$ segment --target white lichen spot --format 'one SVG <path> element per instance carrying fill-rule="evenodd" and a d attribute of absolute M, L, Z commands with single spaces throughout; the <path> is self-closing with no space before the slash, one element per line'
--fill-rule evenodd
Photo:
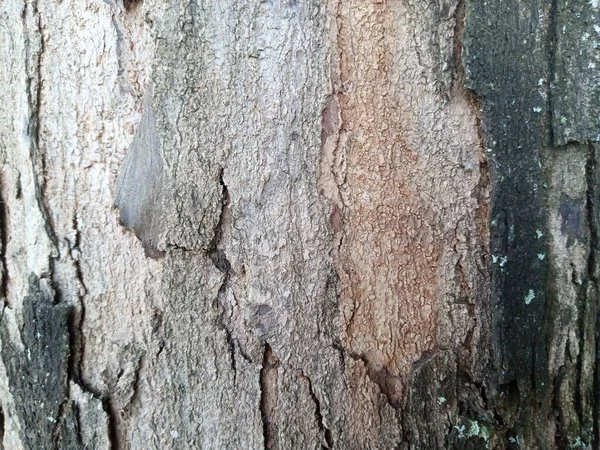
<path fill-rule="evenodd" d="M 588 68 L 593 69 L 595 69 L 596 68 L 596 64 L 593 62 L 591 62 L 588 64 Z"/>
<path fill-rule="evenodd" d="M 599 3 L 598 0 L 590 0 L 590 5 L 594 8 L 598 8 Z"/>
<path fill-rule="evenodd" d="M 543 235 L 542 231 L 538 229 L 536 231 L 536 235 L 537 239 L 540 239 Z"/>
<path fill-rule="evenodd" d="M 499 266 L 502 267 L 504 267 L 508 260 L 507 256 L 502 256 L 500 260 Z"/>
<path fill-rule="evenodd" d="M 492 152 L 492 148 L 487 148 L 487 152 L 490 153 Z"/>
<path fill-rule="evenodd" d="M 562 124 L 566 124 L 568 121 L 568 120 L 565 116 L 561 116 L 560 121 Z"/>
<path fill-rule="evenodd" d="M 511 435 L 508 440 L 512 443 L 518 446 L 520 446 L 520 440 L 518 436 L 512 437 Z"/>
<path fill-rule="evenodd" d="M 458 439 L 462 439 L 465 435 L 465 425 L 459 425 L 461 426 L 455 425 L 454 427 L 458 432 Z"/>
<path fill-rule="evenodd" d="M 585 32 L 582 37 L 582 41 L 585 42 L 589 39 L 590 35 L 589 33 Z"/>
<path fill-rule="evenodd" d="M 178 438 L 179 437 L 179 433 L 175 430 L 171 430 L 170 433 L 171 437 L 174 439 Z"/>
<path fill-rule="evenodd" d="M 52 418 L 54 417 L 49 416 L 48 415 L 47 420 L 52 423 L 56 423 L 56 419 Z"/>
<path fill-rule="evenodd" d="M 600 25 L 596 25 L 598 24 L 594 25 L 594 29 L 599 35 L 600 33 Z"/>
<path fill-rule="evenodd" d="M 494 255 L 492 255 L 492 263 L 495 264 L 498 262 L 498 256 Z"/>
<path fill-rule="evenodd" d="M 546 253 L 538 253 L 537 256 L 539 260 L 544 260 L 546 255 L 544 254 Z"/>
<path fill-rule="evenodd" d="M 471 424 L 468 434 L 468 436 L 472 437 L 475 436 L 479 436 L 480 430 L 480 429 L 479 425 L 477 421 L 472 421 Z"/>
<path fill-rule="evenodd" d="M 591 446 L 589 446 L 584 442 L 580 436 L 577 436 L 576 439 L 569 444 L 569 449 L 591 449 Z"/>
<path fill-rule="evenodd" d="M 441 396 L 439 398 L 438 396 L 437 403 L 440 405 L 442 405 L 446 403 L 447 399 L 445 397 Z"/>
<path fill-rule="evenodd" d="M 467 434 L 468 437 L 478 437 L 484 440 L 486 444 L 485 447 L 486 449 L 489 448 L 490 432 L 488 428 L 484 425 L 480 425 L 477 421 L 471 421 L 471 425 Z"/>
<path fill-rule="evenodd" d="M 545 80 L 544 78 L 540 78 L 538 81 L 538 86 L 542 86 L 544 84 Z"/>
<path fill-rule="evenodd" d="M 542 107 L 538 106 L 534 107 L 533 106 L 533 111 L 536 113 L 540 113 L 542 111 Z"/>
<path fill-rule="evenodd" d="M 535 299 L 535 294 L 533 289 L 530 289 L 525 297 L 525 304 L 528 305 Z"/>

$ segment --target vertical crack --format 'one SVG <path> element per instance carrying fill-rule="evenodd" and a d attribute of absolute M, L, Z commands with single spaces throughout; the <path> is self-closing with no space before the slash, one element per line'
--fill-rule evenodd
<path fill-rule="evenodd" d="M 208 251 L 211 260 L 216 268 L 224 274 L 224 277 L 215 300 L 215 307 L 221 312 L 218 321 L 225 333 L 228 346 L 235 384 L 237 376 L 237 372 L 235 354 L 236 352 L 235 341 L 231 331 L 226 321 L 226 310 L 225 306 L 226 300 L 226 296 L 231 274 L 231 265 L 224 251 L 221 247 L 221 242 L 230 221 L 229 214 L 229 210 L 230 198 L 228 189 L 223 178 L 223 169 L 220 170 L 219 177 L 219 182 L 222 189 L 221 204 L 221 209 L 218 223 L 214 229 L 214 236 Z"/>
<path fill-rule="evenodd" d="M 120 433 L 118 424 L 119 420 L 119 414 L 113 400 L 107 397 L 102 399 L 102 403 L 103 409 L 107 416 L 108 420 L 108 436 L 111 450 L 117 450 L 121 449 L 121 444 Z"/>
<path fill-rule="evenodd" d="M 223 178 L 223 169 L 220 170 L 219 177 L 219 182 L 222 189 L 221 204 L 221 209 L 218 223 L 217 224 L 214 229 L 214 235 L 208 251 L 213 264 L 228 278 L 231 267 L 230 263 L 227 258 L 224 251 L 220 247 L 221 242 L 225 229 L 228 225 L 229 221 L 229 208 L 230 198 L 228 190 Z"/>
<path fill-rule="evenodd" d="M 301 372 L 302 379 L 303 378 L 307 381 L 310 395 L 315 405 L 315 418 L 318 425 L 319 429 L 325 440 L 325 445 L 322 445 L 322 450 L 331 449 L 334 447 L 333 443 L 333 439 L 331 431 L 325 424 L 323 416 L 321 411 L 321 407 L 320 402 L 314 391 L 313 385 L 311 379 L 307 376 Z"/>
<path fill-rule="evenodd" d="M 593 418 L 592 431 L 593 448 L 597 449 L 600 448 L 600 432 L 599 428 L 600 420 L 600 371 L 599 367 L 600 355 L 600 315 L 598 310 L 597 275 L 597 257 L 596 253 L 599 247 L 598 226 L 596 215 L 597 211 L 596 205 L 598 192 L 596 188 L 597 180 L 597 162 L 596 149 L 593 143 L 588 143 L 588 158 L 586 170 L 587 183 L 586 202 L 586 209 L 590 235 L 590 251 L 588 261 L 588 272 L 587 283 L 592 284 L 592 289 L 587 289 L 586 293 L 593 292 L 595 298 L 591 299 L 584 297 L 588 306 L 593 301 L 596 307 L 592 309 L 596 315 L 594 327 L 595 331 L 595 350 L 594 379 L 592 380 L 593 392 L 591 401 L 593 402 L 592 413 Z M 581 329 L 581 341 L 586 337 Z M 581 367 L 579 367 L 579 376 L 582 377 Z M 581 396 L 579 388 L 576 395 Z M 583 357 L 581 349 L 579 359 Z M 589 311 L 583 311 L 584 314 Z"/>
<path fill-rule="evenodd" d="M 455 19 L 453 38 L 453 47 L 451 59 L 451 63 L 452 77 L 450 91 L 461 90 L 465 79 L 465 73 L 462 55 L 463 48 L 462 39 L 465 23 L 465 0 L 459 0 L 454 13 L 454 21 Z"/>
<path fill-rule="evenodd" d="M 6 253 L 7 249 L 7 237 L 8 215 L 7 207 L 4 195 L 4 179 L 0 179 L 0 266 L 0 297 L 2 297 L 4 305 L 8 305 L 8 273 Z"/>
<path fill-rule="evenodd" d="M 264 450 L 279 450 L 277 417 L 278 413 L 278 375 L 279 359 L 273 352 L 268 343 L 266 342 L 262 368 L 260 372 L 259 382 L 261 391 L 260 406 L 261 416 L 263 424 Z"/>
<path fill-rule="evenodd" d="M 85 304 L 84 300 L 87 293 L 87 288 L 83 278 L 83 273 L 79 259 L 79 255 L 81 242 L 81 233 L 79 229 L 77 218 L 75 214 L 72 220 L 75 238 L 70 253 L 71 259 L 75 270 L 75 274 L 80 286 L 80 291 L 78 297 L 78 301 L 79 311 L 74 311 L 69 321 L 69 326 L 71 353 L 69 359 L 69 377 L 82 386 L 83 357 L 85 342 L 85 337 L 83 327 L 85 316 Z"/>
<path fill-rule="evenodd" d="M 42 106 L 43 83 L 42 70 L 46 45 L 43 29 L 42 17 L 38 9 L 38 1 L 28 3 L 23 16 L 24 21 L 29 14 L 34 16 L 38 26 L 35 32 L 39 37 L 39 49 L 34 48 L 32 34 L 27 30 L 26 43 L 26 57 L 31 59 L 35 53 L 35 71 L 27 69 L 27 95 L 29 107 L 29 115 L 28 134 L 30 138 L 30 155 L 33 167 L 32 173 L 34 182 L 35 195 L 44 223 L 45 230 L 54 247 L 58 249 L 58 242 L 44 194 L 45 190 L 45 178 L 47 170 L 45 156 L 41 150 L 41 143 L 42 139 L 40 121 Z M 26 22 L 25 24 L 26 31 L 28 28 Z"/>
<path fill-rule="evenodd" d="M 4 449 L 3 448 L 4 439 L 5 431 L 5 417 L 3 408 L 0 405 L 0 450 Z"/>

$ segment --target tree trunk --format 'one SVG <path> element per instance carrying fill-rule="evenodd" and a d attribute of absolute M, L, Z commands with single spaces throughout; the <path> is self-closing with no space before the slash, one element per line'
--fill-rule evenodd
<path fill-rule="evenodd" d="M 598 263 L 600 100 L 600 14 L 597 0 L 247 0 L 4 0 L 0 5 L 0 93 L 0 229 L 1 295 L 0 432 L 6 450 L 53 449 L 541 449 L 598 448 L 600 419 Z"/>

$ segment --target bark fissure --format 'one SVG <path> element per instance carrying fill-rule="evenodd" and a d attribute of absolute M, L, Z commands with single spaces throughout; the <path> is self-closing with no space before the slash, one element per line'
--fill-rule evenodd
<path fill-rule="evenodd" d="M 219 324 L 225 334 L 226 341 L 229 351 L 230 362 L 235 384 L 237 377 L 237 372 L 235 354 L 236 356 L 236 346 L 232 331 L 229 326 L 226 319 L 227 311 L 225 307 L 226 297 L 229 287 L 231 275 L 231 265 L 224 251 L 221 247 L 221 241 L 226 230 L 224 228 L 229 225 L 227 217 L 230 200 L 228 188 L 223 179 L 224 170 L 221 169 L 219 175 L 219 183 L 222 189 L 221 200 L 221 209 L 218 222 L 214 229 L 214 236 L 208 252 L 211 260 L 216 268 L 223 274 L 223 280 L 219 288 L 217 296 L 215 300 L 215 307 L 221 312 L 218 318 Z"/>
<path fill-rule="evenodd" d="M 8 214 L 4 188 L 4 178 L 0 178 L 0 262 L 1 266 L 0 271 L 0 296 L 3 300 L 3 305 L 8 305 L 8 275 L 7 258 L 6 256 L 8 240 L 7 232 L 8 222 Z M 0 321 L 2 316 L 0 314 Z"/>
<path fill-rule="evenodd" d="M 489 197 L 491 178 L 490 169 L 486 156 L 486 140 L 482 122 L 482 113 L 483 109 L 482 102 L 475 91 L 464 86 L 466 81 L 463 38 L 465 30 L 466 11 L 465 0 L 459 0 L 454 14 L 455 27 L 453 37 L 452 68 L 452 90 L 455 95 L 464 95 L 468 101 L 474 114 L 476 123 L 476 129 L 479 141 L 480 160 L 479 165 L 479 180 L 472 194 L 477 199 L 477 216 L 478 238 L 477 243 L 484 259 L 489 257 L 488 241 L 489 235 Z M 490 270 L 485 270 L 485 261 L 476 261 L 481 274 L 489 278 L 491 274 Z"/>
<path fill-rule="evenodd" d="M 58 413 L 56 418 L 54 422 L 54 428 L 52 433 L 53 439 L 53 446 L 54 450 L 59 450 L 58 446 L 59 446 L 61 430 L 65 419 L 69 412 L 69 408 L 71 407 L 71 403 L 67 392 L 58 409 Z"/>
<path fill-rule="evenodd" d="M 121 443 L 119 425 L 119 414 L 113 400 L 108 396 L 103 398 L 102 399 L 102 406 L 104 411 L 107 416 L 108 420 L 108 437 L 110 445 L 110 450 L 121 450 Z"/>
<path fill-rule="evenodd" d="M 403 385 L 405 381 L 402 377 L 393 375 L 388 367 L 379 365 L 371 360 L 368 355 L 348 351 L 346 352 L 354 361 L 361 361 L 366 368 L 369 379 L 379 387 L 381 393 L 386 399 L 392 408 L 396 409 L 401 408 L 403 392 Z M 428 355 L 424 355 L 423 358 L 427 358 Z M 419 364 L 417 361 L 413 367 Z"/>
<path fill-rule="evenodd" d="M 259 380 L 261 394 L 260 399 L 260 409 L 263 426 L 264 450 L 279 450 L 278 425 L 278 374 L 279 360 L 272 350 L 269 344 L 266 342 L 262 366 L 260 373 Z"/>
<path fill-rule="evenodd" d="M 78 311 L 73 312 L 72 316 L 69 321 L 69 329 L 71 350 L 69 360 L 69 378 L 76 382 L 83 387 L 81 376 L 83 369 L 83 360 L 85 341 L 84 325 L 86 309 L 85 304 L 85 300 L 88 290 L 84 281 L 79 256 L 81 241 L 81 232 L 79 228 L 77 217 L 75 213 L 72 220 L 72 224 L 74 232 L 74 241 L 70 247 L 69 252 L 72 262 L 79 287 L 78 292 Z"/>
<path fill-rule="evenodd" d="M 592 427 L 592 441 L 595 449 L 600 448 L 600 407 L 599 403 L 600 397 L 600 382 L 598 351 L 598 347 L 600 343 L 600 316 L 598 308 L 598 280 L 597 253 L 600 243 L 598 234 L 597 183 L 597 160 L 596 149 L 593 143 L 588 142 L 588 155 L 586 171 L 586 182 L 587 186 L 586 197 L 586 211 L 590 237 L 588 263 L 587 285 L 584 295 L 584 305 L 580 305 L 581 310 L 580 327 L 580 348 L 578 366 L 577 388 L 576 395 L 579 404 L 578 412 L 582 426 L 586 422 L 582 416 L 583 412 L 583 403 L 581 397 L 583 393 L 580 388 L 583 374 L 582 367 L 585 354 L 583 346 L 586 337 L 585 328 L 585 316 L 590 310 L 596 314 L 595 327 L 595 334 L 592 338 L 595 342 L 596 363 L 594 365 L 594 371 L 592 383 Z M 590 303 L 595 306 L 590 308 Z M 590 300 L 589 295 L 594 296 Z"/>
<path fill-rule="evenodd" d="M 45 195 L 45 190 L 47 170 L 46 155 L 42 150 L 41 121 L 43 86 L 43 77 L 42 72 L 46 47 L 46 39 L 43 29 L 42 16 L 38 9 L 38 2 L 35 0 L 28 4 L 26 10 L 31 9 L 30 13 L 35 16 L 37 29 L 33 32 L 39 36 L 40 46 L 37 52 L 32 47 L 32 35 L 27 35 L 26 40 L 27 52 L 29 56 L 36 54 L 35 73 L 28 73 L 27 92 L 30 118 L 29 116 L 28 133 L 30 137 L 30 154 L 33 167 L 32 173 L 35 187 L 35 194 L 39 209 L 44 221 L 45 230 L 49 238 L 54 245 L 55 251 L 58 247 L 58 239 L 55 232 L 52 219 Z"/>
<path fill-rule="evenodd" d="M 465 19 L 465 0 L 458 0 L 454 14 L 454 21 L 453 48 L 451 61 L 452 65 L 452 82 L 450 91 L 457 90 L 464 90 L 463 86 L 464 80 L 464 64 L 462 56 L 463 49 L 462 40 L 462 36 L 464 31 Z"/>
<path fill-rule="evenodd" d="M 5 420 L 4 409 L 1 405 L 0 408 L 0 450 L 2 447 L 2 443 L 4 442 L 5 428 Z"/>
<path fill-rule="evenodd" d="M 324 438 L 325 445 L 322 445 L 322 449 L 334 449 L 334 444 L 332 434 L 330 429 L 326 425 L 322 413 L 321 408 L 321 404 L 314 390 L 313 384 L 311 379 L 302 372 L 301 371 L 301 375 L 307 382 L 310 396 L 314 403 L 315 407 L 315 419 L 323 438 Z"/>
<path fill-rule="evenodd" d="M 145 363 L 145 357 L 143 354 L 138 360 L 135 367 L 133 378 L 131 386 L 131 394 L 128 401 L 126 405 L 124 405 L 122 409 L 125 411 L 128 411 L 133 403 L 135 402 L 139 394 L 139 385 L 141 380 L 141 376 L 142 368 Z"/>

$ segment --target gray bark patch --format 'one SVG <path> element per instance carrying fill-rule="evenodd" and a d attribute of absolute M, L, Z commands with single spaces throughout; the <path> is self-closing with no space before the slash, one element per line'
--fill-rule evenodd
<path fill-rule="evenodd" d="M 133 230 L 138 238 L 142 241 L 147 256 L 155 258 L 161 256 L 162 252 L 159 248 L 161 225 L 161 193 L 163 181 L 163 160 L 160 150 L 160 141 L 158 136 L 154 114 L 152 107 L 152 95 L 149 89 L 144 98 L 141 121 L 138 126 L 135 137 L 122 165 L 117 182 L 115 205 L 118 207 L 122 224 L 126 227 Z"/>

